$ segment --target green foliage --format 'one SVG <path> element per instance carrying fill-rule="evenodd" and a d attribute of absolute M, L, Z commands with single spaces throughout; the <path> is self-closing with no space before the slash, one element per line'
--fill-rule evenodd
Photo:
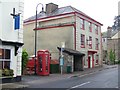
<path fill-rule="evenodd" d="M 28 61 L 28 54 L 26 50 L 24 49 L 22 52 L 22 73 L 23 71 L 26 67 L 26 65 Z"/>
<path fill-rule="evenodd" d="M 109 58 L 112 64 L 113 62 L 115 65 L 115 62 L 116 56 L 114 51 L 112 51 L 112 48 L 109 53 Z"/>
<path fill-rule="evenodd" d="M 4 68 L 6 69 L 0 70 L 1 74 L 0 76 L 13 76 L 14 75 L 14 71 L 12 69 L 8 69 Z"/>
<path fill-rule="evenodd" d="M 8 69 L 4 69 L 3 72 L 5 76 L 10 76 L 10 74 Z"/>
<path fill-rule="evenodd" d="M 118 64 L 120 64 L 120 60 L 118 60 Z"/>
<path fill-rule="evenodd" d="M 14 74 L 14 72 L 11 68 L 9 71 L 10 76 L 13 76 Z"/>
<path fill-rule="evenodd" d="M 0 77 L 2 77 L 2 70 L 0 68 Z"/>

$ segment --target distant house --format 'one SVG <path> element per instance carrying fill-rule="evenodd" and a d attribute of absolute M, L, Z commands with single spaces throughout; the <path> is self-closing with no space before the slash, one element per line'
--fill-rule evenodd
<path fill-rule="evenodd" d="M 115 52 L 116 60 L 120 60 L 120 44 L 119 46 L 120 42 L 120 15 L 119 15 L 115 17 L 114 22 L 114 26 L 113 24 L 111 31 L 110 29 L 110 34 L 111 34 L 109 38 L 108 37 L 107 46 L 108 46 L 107 49 L 109 54 L 110 50 L 114 51 Z M 108 60 L 109 62 L 109 57 Z"/>
<path fill-rule="evenodd" d="M 107 48 L 109 54 L 110 51 L 111 50 L 115 52 L 116 60 L 120 60 L 120 44 L 119 46 L 120 42 L 120 31 L 118 32 L 110 38 L 108 40 L 108 44 L 107 42 L 108 47 Z"/>
<path fill-rule="evenodd" d="M 52 3 L 46 4 L 46 11 L 41 11 L 38 15 L 38 25 L 39 25 L 37 29 L 35 29 L 35 16 L 33 16 L 25 20 L 24 21 L 24 48 L 26 48 L 30 56 L 34 54 L 34 29 L 37 30 L 37 50 L 46 49 L 50 51 L 51 53 L 52 60 L 58 60 L 59 62 L 60 53 L 61 43 L 64 43 L 65 47 L 63 52 L 65 53 L 64 60 L 64 67 L 68 66 L 66 65 L 71 65 L 72 67 L 72 71 L 78 71 L 82 68 L 79 67 L 88 68 L 92 68 L 97 66 L 102 65 L 102 61 L 101 56 L 102 55 L 101 51 L 102 47 L 101 28 L 102 24 L 87 15 L 79 10 L 71 6 L 69 6 L 58 8 L 58 5 Z M 64 72 L 66 69 L 65 67 L 65 69 Z"/>
<path fill-rule="evenodd" d="M 117 30 L 113 30 L 113 27 L 108 26 L 107 29 L 107 31 L 102 33 L 102 45 L 103 57 L 103 61 L 104 63 L 108 63 L 109 59 L 109 52 L 111 48 L 111 45 L 114 45 L 109 43 L 112 43 L 111 40 L 114 35 L 118 32 Z"/>
<path fill-rule="evenodd" d="M 107 32 L 103 32 L 102 35 L 102 53 L 103 59 L 103 63 L 106 63 L 108 58 L 107 57 L 107 43 L 108 37 L 107 36 Z"/>
<path fill-rule="evenodd" d="M 13 69 L 14 72 L 13 81 L 20 81 L 21 79 L 21 57 L 22 53 L 23 37 L 23 10 L 24 4 L 22 0 L 2 0 L 2 1 L 0 0 L 0 22 L 1 20 L 0 29 L 0 69 Z M 19 16 L 18 13 L 21 13 Z M 15 14 L 14 12 L 15 10 Z M 14 16 L 15 15 L 17 16 Z M 19 21 L 16 21 L 17 20 Z"/>
<path fill-rule="evenodd" d="M 116 60 L 120 60 L 120 55 L 119 57 L 120 53 L 120 46 L 119 48 L 120 44 L 119 46 L 120 42 L 120 21 L 119 23 L 120 19 L 120 16 L 118 15 L 119 16 L 115 17 L 114 25 L 111 27 L 108 26 L 107 31 L 103 33 L 102 37 L 103 49 L 103 60 L 107 63 L 111 62 L 110 61 L 109 55 L 111 50 L 114 52 L 115 52 Z M 106 57 L 107 55 L 107 59 Z"/>

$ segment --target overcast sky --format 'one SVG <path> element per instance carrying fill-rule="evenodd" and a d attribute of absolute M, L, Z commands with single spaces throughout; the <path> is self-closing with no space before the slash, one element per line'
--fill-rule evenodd
<path fill-rule="evenodd" d="M 56 5 L 60 5 L 57 7 L 61 7 L 68 6 L 70 5 L 83 12 L 92 18 L 103 24 L 105 26 L 102 26 L 102 32 L 107 30 L 108 25 L 109 26 L 112 26 L 114 21 L 114 17 L 118 15 L 118 1 L 120 1 L 120 0 L 24 0 L 24 19 L 26 19 L 34 15 L 35 15 L 35 10 L 36 6 L 38 3 L 42 3 L 44 6 L 45 9 L 45 5 L 52 2 L 53 3 L 58 4 Z M 41 11 L 41 7 L 39 4 L 38 11 Z"/>

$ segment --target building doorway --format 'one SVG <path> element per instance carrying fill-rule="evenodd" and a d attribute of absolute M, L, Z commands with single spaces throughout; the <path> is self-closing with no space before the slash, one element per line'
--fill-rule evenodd
<path fill-rule="evenodd" d="M 83 69 L 83 56 L 75 55 L 74 56 L 74 71 L 82 71 Z"/>
<path fill-rule="evenodd" d="M 94 68 L 94 54 L 98 52 L 96 51 L 88 51 L 88 68 Z"/>
<path fill-rule="evenodd" d="M 88 60 L 88 67 L 89 69 L 91 65 L 90 64 L 91 57 L 89 55 Z"/>

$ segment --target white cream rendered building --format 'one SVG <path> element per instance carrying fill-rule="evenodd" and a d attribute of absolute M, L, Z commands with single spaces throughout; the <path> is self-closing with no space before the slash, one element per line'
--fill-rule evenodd
<path fill-rule="evenodd" d="M 64 42 L 65 44 L 65 48 L 68 48 L 79 51 L 80 52 L 85 54 L 85 56 L 83 62 L 84 68 L 92 68 L 95 66 L 102 65 L 102 59 L 101 52 L 102 48 L 101 28 L 102 24 L 93 19 L 82 12 L 78 10 L 73 7 L 69 6 L 60 8 L 58 8 L 58 6 L 52 3 L 46 5 L 46 12 L 44 11 L 38 14 L 38 21 L 39 27 L 36 29 L 38 33 L 37 36 L 37 50 L 46 49 L 50 51 L 52 56 L 52 60 L 59 60 L 59 54 L 60 54 L 57 48 L 57 47 L 61 47 L 61 42 Z M 26 48 L 29 54 L 30 55 L 34 55 L 34 36 L 35 20 L 35 16 L 29 18 L 24 21 L 24 48 Z M 75 65 L 77 60 L 73 60 L 75 59 L 74 55 L 69 57 L 71 59 L 72 65 L 72 71 L 75 71 Z M 89 59 L 91 60 L 88 60 Z"/>

